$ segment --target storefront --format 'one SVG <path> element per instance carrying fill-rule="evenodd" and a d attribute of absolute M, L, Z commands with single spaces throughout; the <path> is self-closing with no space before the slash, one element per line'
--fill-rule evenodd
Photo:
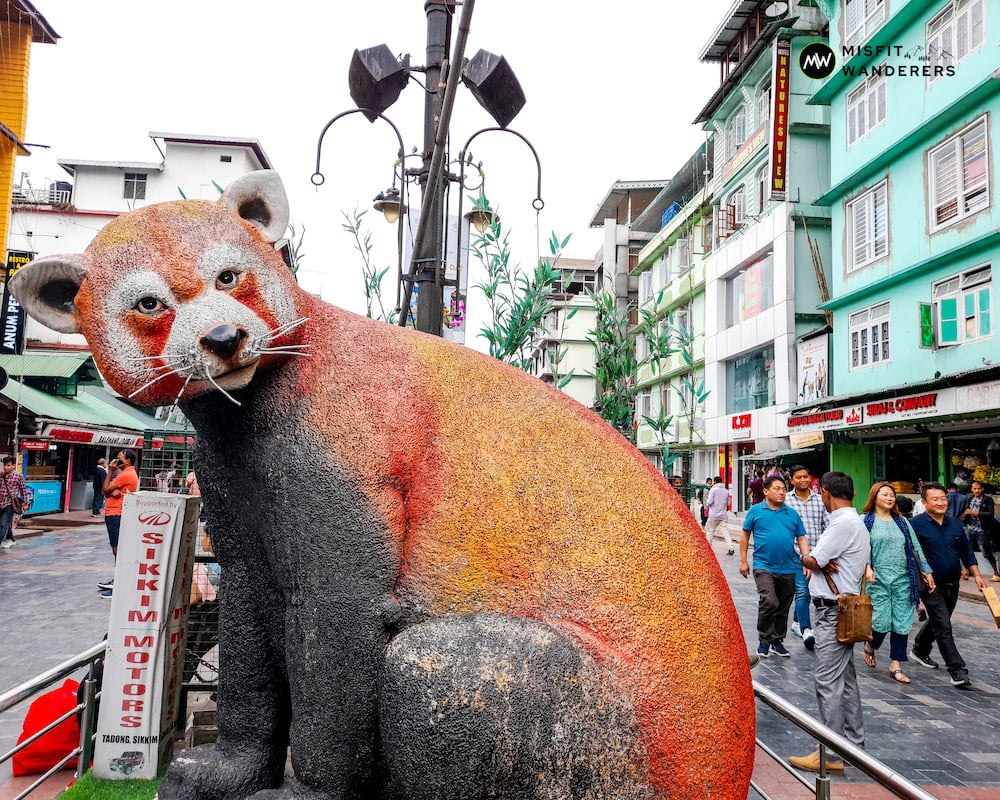
<path fill-rule="evenodd" d="M 987 493 L 1000 492 L 1000 377 L 1000 369 L 981 370 L 977 375 L 993 379 L 953 386 L 959 378 L 952 378 L 952 385 L 940 381 L 905 391 L 888 390 L 883 394 L 831 399 L 828 407 L 813 408 L 788 416 L 789 429 L 804 433 L 822 431 L 830 440 L 831 468 L 849 473 L 854 479 L 859 501 L 863 502 L 872 483 L 883 480 L 892 483 L 897 492 L 917 498 L 922 482 L 955 483 L 966 492 L 974 479 L 985 483 Z"/>

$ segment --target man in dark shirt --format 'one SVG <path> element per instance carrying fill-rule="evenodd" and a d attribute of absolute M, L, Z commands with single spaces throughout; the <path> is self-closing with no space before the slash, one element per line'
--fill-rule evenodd
<path fill-rule="evenodd" d="M 914 638 L 911 656 L 916 662 L 929 669 L 938 669 L 938 664 L 931 657 L 931 646 L 936 641 L 953 685 L 961 689 L 971 688 L 966 665 L 953 640 L 951 616 L 957 603 L 963 565 L 974 578 L 981 591 L 985 586 L 963 524 L 958 518 L 948 513 L 949 500 L 945 488 L 939 483 L 925 483 L 922 489 L 922 498 L 927 511 L 912 518 L 911 523 L 934 575 L 935 590 L 921 589 L 921 597 L 929 618 Z"/>
<path fill-rule="evenodd" d="M 750 481 L 747 488 L 747 492 L 751 505 L 756 505 L 763 501 L 765 496 L 764 489 L 764 471 L 758 469 L 755 473 L 754 479 Z"/>

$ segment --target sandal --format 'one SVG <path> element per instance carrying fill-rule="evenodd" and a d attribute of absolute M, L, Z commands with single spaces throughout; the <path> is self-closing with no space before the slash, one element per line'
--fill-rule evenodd
<path fill-rule="evenodd" d="M 911 683 L 910 679 L 903 673 L 901 669 L 896 669 L 894 670 L 890 670 L 889 673 L 890 677 L 897 682 L 904 684 L 908 684 Z"/>
<path fill-rule="evenodd" d="M 876 660 L 876 653 L 867 642 L 864 646 L 864 660 L 867 666 L 874 669 L 877 665 Z"/>

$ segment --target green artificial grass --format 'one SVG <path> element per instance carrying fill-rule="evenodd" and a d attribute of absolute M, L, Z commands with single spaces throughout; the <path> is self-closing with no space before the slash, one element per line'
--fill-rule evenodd
<path fill-rule="evenodd" d="M 94 778 L 91 771 L 88 771 L 70 787 L 59 796 L 59 800 L 152 800 L 158 790 L 162 777 L 150 779 L 104 780 Z"/>

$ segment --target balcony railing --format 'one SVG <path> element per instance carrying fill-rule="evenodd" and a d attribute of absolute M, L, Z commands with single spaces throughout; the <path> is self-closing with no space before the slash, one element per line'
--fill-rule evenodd
<path fill-rule="evenodd" d="M 69 206 L 73 190 L 52 188 L 44 189 L 35 189 L 14 187 L 12 194 L 13 205 L 36 205 Z"/>

